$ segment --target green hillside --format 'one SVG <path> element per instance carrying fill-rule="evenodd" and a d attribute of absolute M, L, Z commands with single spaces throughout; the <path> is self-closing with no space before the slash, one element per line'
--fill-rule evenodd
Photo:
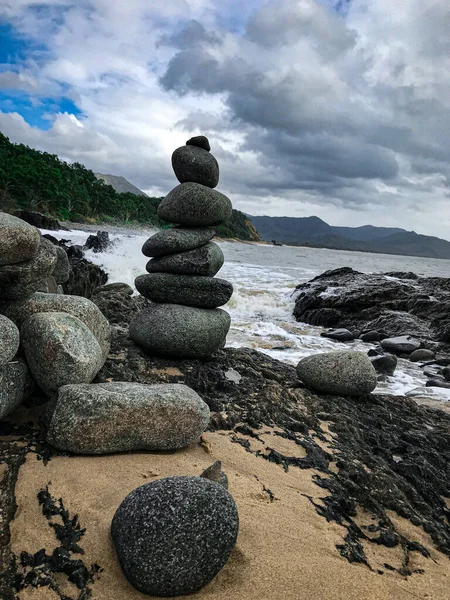
<path fill-rule="evenodd" d="M 166 225 L 157 217 L 157 208 L 162 199 L 129 193 L 116 192 L 112 186 L 97 178 L 93 171 L 87 169 L 80 163 L 69 164 L 61 160 L 55 155 L 39 151 L 22 144 L 14 144 L 0 132 L 0 210 L 11 212 L 22 209 L 40 212 L 64 221 L 87 222 L 141 223 L 156 226 Z M 232 237 L 247 240 L 260 240 L 259 236 L 249 219 L 242 212 L 234 210 L 229 222 L 218 228 L 218 234 L 223 237 Z"/>

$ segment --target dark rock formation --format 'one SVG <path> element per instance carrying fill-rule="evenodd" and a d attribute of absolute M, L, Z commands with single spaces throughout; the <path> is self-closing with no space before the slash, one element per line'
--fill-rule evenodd
<path fill-rule="evenodd" d="M 35 227 L 40 229 L 53 230 L 62 230 L 69 231 L 66 227 L 60 224 L 58 220 L 52 217 L 47 216 L 40 213 L 25 210 L 15 211 L 15 216 L 29 224 Z"/>
<path fill-rule="evenodd" d="M 89 235 L 83 247 L 84 250 L 91 250 L 95 253 L 100 253 L 106 251 L 110 247 L 111 243 L 109 237 L 109 233 L 105 231 L 98 231 L 96 235 Z"/>

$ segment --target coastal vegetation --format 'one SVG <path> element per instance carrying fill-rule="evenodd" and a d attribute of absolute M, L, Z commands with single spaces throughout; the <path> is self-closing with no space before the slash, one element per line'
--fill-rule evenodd
<path fill-rule="evenodd" d="M 15 144 L 0 132 L 0 209 L 9 212 L 24 210 L 37 211 L 64 221 L 98 223 L 131 224 L 145 224 L 158 227 L 169 226 L 157 216 L 157 209 L 163 198 L 131 193 L 120 193 L 80 163 L 68 163 L 62 160 L 56 155 L 34 149 L 22 144 Z M 230 220 L 216 229 L 220 237 L 230 237 L 246 240 L 260 240 L 259 236 L 249 219 L 242 212 L 234 210 Z"/>

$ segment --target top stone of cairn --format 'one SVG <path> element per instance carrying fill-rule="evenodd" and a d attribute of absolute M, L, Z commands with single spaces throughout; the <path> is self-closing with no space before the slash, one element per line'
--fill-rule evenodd
<path fill-rule="evenodd" d="M 180 183 L 185 183 L 189 182 L 198 183 L 211 188 L 215 188 L 219 180 L 219 168 L 216 158 L 209 152 L 210 148 L 208 139 L 203 136 L 198 136 L 188 141 L 186 145 L 175 150 L 172 156 L 172 165 L 176 176 Z"/>

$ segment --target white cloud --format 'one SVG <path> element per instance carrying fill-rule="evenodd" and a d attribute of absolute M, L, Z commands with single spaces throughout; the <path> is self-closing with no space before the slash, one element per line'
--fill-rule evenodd
<path fill-rule="evenodd" d="M 450 238 L 448 198 L 450 139 L 450 10 L 448 3 L 425 0 L 392 3 L 388 0 L 352 0 L 345 18 L 316 0 L 237 1 L 201 0 L 175 0 L 170 2 L 131 0 L 125 2 L 56 0 L 43 4 L 29 0 L 6 0 L 0 11 L 22 34 L 47 44 L 48 53 L 30 57 L 21 72 L 0 73 L 1 84 L 51 95 L 66 91 L 83 113 L 77 120 L 66 114 L 58 114 L 47 132 L 30 127 L 17 113 L 0 114 L 0 128 L 13 139 L 84 163 L 91 169 L 123 175 L 143 189 L 164 195 L 176 182 L 170 166 L 170 153 L 191 135 L 208 133 L 221 167 L 220 189 L 231 196 L 236 207 L 251 213 L 304 215 L 315 214 L 335 224 L 365 224 L 394 225 Z M 182 31 L 192 19 L 198 24 Z"/>

